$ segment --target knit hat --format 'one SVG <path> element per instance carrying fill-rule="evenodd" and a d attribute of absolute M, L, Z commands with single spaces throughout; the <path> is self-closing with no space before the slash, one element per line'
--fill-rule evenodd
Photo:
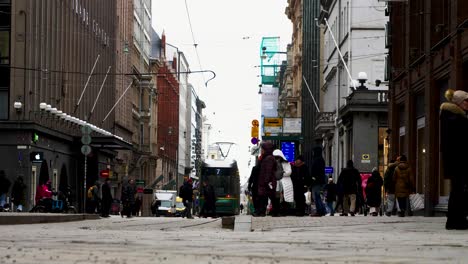
<path fill-rule="evenodd" d="M 460 105 L 464 102 L 462 101 L 468 100 L 468 93 L 462 90 L 456 90 L 453 95 L 452 102 L 458 105 Z"/>
<path fill-rule="evenodd" d="M 468 100 L 468 93 L 464 91 L 460 90 L 453 91 L 455 90 L 452 89 L 447 89 L 447 91 L 445 93 L 445 98 L 451 102 L 456 104 L 459 105 L 462 103 L 464 102 L 462 101 Z"/>

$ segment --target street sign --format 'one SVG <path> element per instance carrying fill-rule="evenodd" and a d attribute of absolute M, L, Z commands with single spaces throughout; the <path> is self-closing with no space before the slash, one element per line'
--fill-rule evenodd
<path fill-rule="evenodd" d="M 254 137 L 252 137 L 251 142 L 254 146 L 255 145 L 259 142 L 258 138 Z"/>
<path fill-rule="evenodd" d="M 259 128 L 258 126 L 254 126 L 252 127 L 251 128 L 251 137 L 258 138 L 259 134 Z"/>
<path fill-rule="evenodd" d="M 143 193 L 146 194 L 153 194 L 153 189 L 143 189 Z"/>
<path fill-rule="evenodd" d="M 88 145 L 83 145 L 81 148 L 81 153 L 84 155 L 89 155 L 91 152 L 91 147 Z"/>
<path fill-rule="evenodd" d="M 83 137 L 82 135 L 81 140 L 82 144 L 87 145 L 89 145 L 90 144 L 92 140 L 91 141 L 91 136 L 88 134 L 83 134 Z"/>
<path fill-rule="evenodd" d="M 90 126 L 86 125 L 81 127 L 81 132 L 86 135 L 90 134 L 91 132 L 92 131 Z"/>
<path fill-rule="evenodd" d="M 332 167 L 325 167 L 325 174 L 333 174 L 334 170 L 334 168 Z"/>
<path fill-rule="evenodd" d="M 255 119 L 253 120 L 252 121 L 252 126 L 257 127 L 259 126 L 259 121 Z"/>

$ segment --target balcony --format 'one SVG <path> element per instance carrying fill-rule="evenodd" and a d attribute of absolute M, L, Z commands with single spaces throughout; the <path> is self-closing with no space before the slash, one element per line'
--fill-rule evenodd
<path fill-rule="evenodd" d="M 389 94 L 387 90 L 370 90 L 362 89 L 361 90 L 359 86 L 357 90 L 356 90 L 346 98 L 346 105 L 340 108 L 340 117 L 344 118 L 349 115 L 355 112 L 376 112 L 387 113 L 388 110 Z"/>
<path fill-rule="evenodd" d="M 330 130 L 333 130 L 335 126 L 334 124 L 335 120 L 335 112 L 320 112 L 319 114 L 318 112 L 316 123 L 315 130 L 317 134 L 322 134 Z"/>

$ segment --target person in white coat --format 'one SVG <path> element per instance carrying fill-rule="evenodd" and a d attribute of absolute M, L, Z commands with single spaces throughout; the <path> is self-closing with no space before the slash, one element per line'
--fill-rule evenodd
<path fill-rule="evenodd" d="M 291 165 L 287 160 L 281 150 L 277 149 L 278 150 L 274 150 L 273 155 L 278 163 L 278 165 L 281 165 L 282 169 L 282 174 L 281 178 L 278 182 L 277 187 L 278 185 L 277 189 L 281 194 L 280 202 L 293 203 L 294 201 L 294 197 L 293 186 L 292 181 L 290 175 L 291 177 L 292 170 Z"/>

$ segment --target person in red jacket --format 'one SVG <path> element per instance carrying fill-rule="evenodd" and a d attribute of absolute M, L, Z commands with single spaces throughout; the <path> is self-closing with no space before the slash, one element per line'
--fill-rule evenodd
<path fill-rule="evenodd" d="M 274 197 L 276 190 L 277 181 L 275 175 L 277 164 L 275 159 L 273 155 L 274 145 L 270 142 L 263 142 L 261 146 L 261 159 L 259 163 L 260 167 L 260 171 L 258 177 L 258 195 L 259 209 L 254 216 L 265 216 L 269 197 Z"/>
<path fill-rule="evenodd" d="M 46 182 L 48 183 L 42 183 L 41 185 L 37 186 L 36 190 L 35 203 L 37 204 L 41 199 L 52 198 L 52 191 L 49 190 L 50 181 Z"/>

